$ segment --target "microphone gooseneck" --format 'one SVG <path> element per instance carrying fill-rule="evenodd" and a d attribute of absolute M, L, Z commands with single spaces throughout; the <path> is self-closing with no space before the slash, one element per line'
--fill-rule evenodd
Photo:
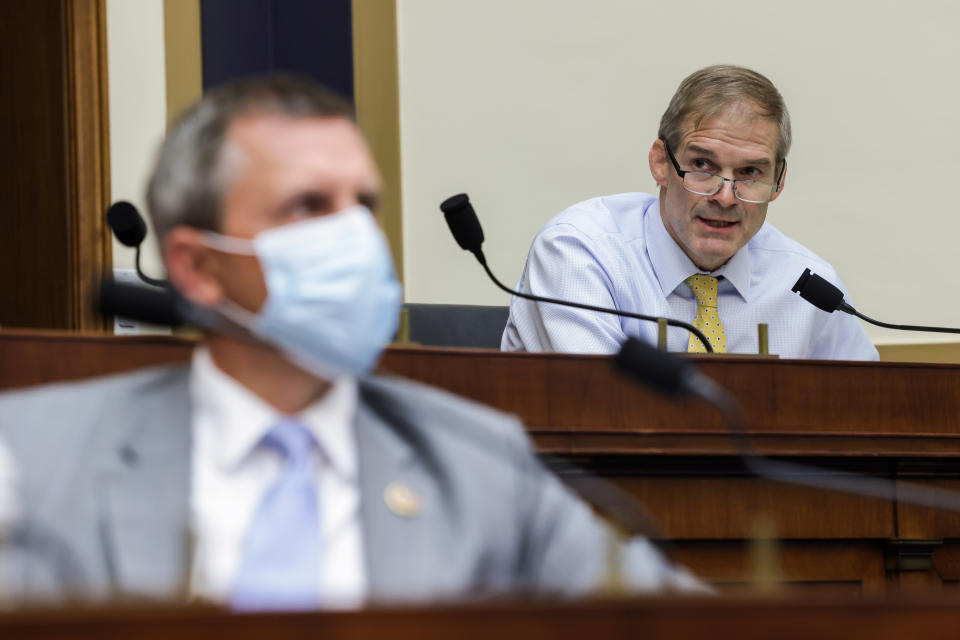
<path fill-rule="evenodd" d="M 523 293 L 509 288 L 498 280 L 489 267 L 481 248 L 484 238 L 482 227 L 466 193 L 461 193 L 446 199 L 440 206 L 451 232 L 460 247 L 474 254 L 494 284 L 506 293 L 528 300 L 582 309 L 600 313 L 604 313 L 646 321 L 657 322 L 662 319 L 670 326 L 682 328 L 695 335 L 709 354 L 714 350 L 705 335 L 698 329 L 689 323 L 669 318 L 663 318 L 569 301 Z"/>
<path fill-rule="evenodd" d="M 167 287 L 169 283 L 166 280 L 156 279 L 149 276 L 144 273 L 141 267 L 141 247 L 137 246 L 135 253 L 135 269 L 138 276 L 142 281 L 156 287 Z"/>
<path fill-rule="evenodd" d="M 108 224 L 118 241 L 124 245 L 135 249 L 135 269 L 138 276 L 145 283 L 158 287 L 165 287 L 169 284 L 165 280 L 152 278 L 144 273 L 141 267 L 141 245 L 147 234 L 147 228 L 142 216 L 134 205 L 126 201 L 117 201 L 109 207 L 106 215 Z"/>
<path fill-rule="evenodd" d="M 880 327 L 899 330 L 945 333 L 960 333 L 960 329 L 956 328 L 915 325 L 893 324 L 875 320 L 859 312 L 851 305 L 844 301 L 842 291 L 834 285 L 817 274 L 812 273 L 810 269 L 806 268 L 792 288 L 793 292 L 798 293 L 801 297 L 820 309 L 829 313 L 838 310 L 855 316 L 869 323 Z"/>
<path fill-rule="evenodd" d="M 628 338 L 614 362 L 617 369 L 647 385 L 668 395 L 695 397 L 718 409 L 727 421 L 741 460 L 747 470 L 760 477 L 782 483 L 831 490 L 854 495 L 890 500 L 895 498 L 904 503 L 931 507 L 960 513 L 960 494 L 950 491 L 907 482 L 881 479 L 850 472 L 794 463 L 771 460 L 753 449 L 744 417 L 737 401 L 729 392 L 711 379 L 698 372 L 690 361 L 662 352 L 635 338 Z"/>

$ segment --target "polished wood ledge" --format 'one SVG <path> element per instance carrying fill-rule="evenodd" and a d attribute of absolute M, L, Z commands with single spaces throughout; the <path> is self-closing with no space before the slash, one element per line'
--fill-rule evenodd
<path fill-rule="evenodd" d="M 549 638 L 557 640 L 592 638 L 668 638 L 675 640 L 711 638 L 745 640 L 832 638 L 879 640 L 914 638 L 933 640 L 956 639 L 960 623 L 960 609 L 956 597 L 918 600 L 781 599 L 751 600 L 711 599 L 645 599 L 554 604 L 511 603 L 371 610 L 335 613 L 234 615 L 204 609 L 53 612 L 0 614 L 0 636 L 7 640 L 134 638 L 152 640 L 228 637 L 232 640 L 281 640 L 317 637 L 339 640 L 395 639 L 440 640 L 487 640 L 491 638 Z"/>

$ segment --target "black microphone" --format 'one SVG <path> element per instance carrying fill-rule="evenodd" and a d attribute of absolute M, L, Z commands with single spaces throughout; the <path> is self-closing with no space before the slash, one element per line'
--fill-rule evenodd
<path fill-rule="evenodd" d="M 704 378 L 687 360 L 674 356 L 655 348 L 636 338 L 628 337 L 614 358 L 613 365 L 616 370 L 633 377 L 663 394 L 675 397 L 689 395 L 700 396 L 703 389 L 713 384 L 708 378 Z"/>
<path fill-rule="evenodd" d="M 109 207 L 106 215 L 108 224 L 119 242 L 128 247 L 135 248 L 135 269 L 138 276 L 145 283 L 159 287 L 167 287 L 169 283 L 165 280 L 151 278 L 142 271 L 140 263 L 141 244 L 146 236 L 147 230 L 144 220 L 134 205 L 126 201 L 117 201 Z"/>
<path fill-rule="evenodd" d="M 105 276 L 99 291 L 97 303 L 101 312 L 106 315 L 113 315 L 151 324 L 174 327 L 185 325 L 191 325 L 201 329 L 230 336 L 238 339 L 257 344 L 264 344 L 262 340 L 251 333 L 249 329 L 221 313 L 217 308 L 202 306 L 191 302 L 170 287 L 155 288 L 119 282 Z"/>
<path fill-rule="evenodd" d="M 820 309 L 829 313 L 839 310 L 857 317 L 869 323 L 885 328 L 902 330 L 947 333 L 960 333 L 960 329 L 956 328 L 891 324 L 875 320 L 859 312 L 851 305 L 844 301 L 842 291 L 833 284 L 806 268 L 792 288 L 793 292 L 798 293 L 801 297 Z"/>
<path fill-rule="evenodd" d="M 960 494 L 950 491 L 903 481 L 895 481 L 871 477 L 856 473 L 772 460 L 755 452 L 749 440 L 749 433 L 739 405 L 730 393 L 711 379 L 697 371 L 690 361 L 658 350 L 633 337 L 627 339 L 613 363 L 618 370 L 663 393 L 678 397 L 695 397 L 718 409 L 725 416 L 743 465 L 755 475 L 781 483 L 825 489 L 849 494 L 889 500 L 895 498 L 904 503 L 931 507 L 960 513 Z"/>
<path fill-rule="evenodd" d="M 99 308 L 104 315 L 112 315 L 162 326 L 178 326 L 184 323 L 184 318 L 180 310 L 179 297 L 169 288 L 144 287 L 139 285 L 118 282 L 111 279 L 105 279 L 101 286 L 99 297 Z"/>
<path fill-rule="evenodd" d="M 117 239 L 125 246 L 135 248 L 141 244 L 147 233 L 146 225 L 135 206 L 126 201 L 118 201 L 110 206 L 107 212 L 107 221 Z"/>
<path fill-rule="evenodd" d="M 441 203 L 440 208 L 455 239 L 462 249 L 472 252 L 481 264 L 486 265 L 486 260 L 482 251 L 481 246 L 485 239 L 482 228 L 467 194 L 463 193 L 452 196 Z"/>
<path fill-rule="evenodd" d="M 467 194 L 461 193 L 448 198 L 441 203 L 440 208 L 455 239 L 460 247 L 474 254 L 494 284 L 505 292 L 518 297 L 538 302 L 542 302 L 577 308 L 647 321 L 656 322 L 662 319 L 670 326 L 683 328 L 695 335 L 704 346 L 707 352 L 712 353 L 713 349 L 705 335 L 691 324 L 670 318 L 664 318 L 605 308 L 586 304 L 527 294 L 509 288 L 500 282 L 491 271 L 483 254 L 481 246 L 485 238 L 480 223 Z"/>

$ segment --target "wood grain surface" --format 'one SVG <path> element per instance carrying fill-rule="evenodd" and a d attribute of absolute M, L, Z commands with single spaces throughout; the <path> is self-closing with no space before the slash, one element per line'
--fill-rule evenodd
<path fill-rule="evenodd" d="M 771 570 L 784 590 L 867 595 L 923 592 L 960 587 L 960 515 L 903 503 L 895 484 L 907 481 L 960 492 L 960 365 L 826 362 L 707 356 L 692 359 L 701 370 L 729 389 L 742 405 L 752 442 L 759 451 L 823 467 L 826 478 L 840 471 L 855 471 L 890 481 L 890 496 L 882 499 L 781 484 L 755 477 L 745 471 L 723 418 L 709 407 L 664 399 L 617 375 L 605 357 L 392 347 L 381 360 L 381 371 L 423 381 L 520 416 L 548 464 L 562 458 L 577 464 L 559 466 L 561 477 L 575 489 L 584 473 L 607 477 L 645 505 L 675 549 L 676 557 L 724 591 L 741 592 Z M 161 336 L 121 337 L 41 331 L 0 331 L 0 389 L 77 379 L 157 364 L 186 363 L 196 342 L 188 338 Z M 754 551 L 765 536 L 775 539 L 772 566 L 756 566 Z"/>
<path fill-rule="evenodd" d="M 228 637 L 234 640 L 324 638 L 335 640 L 406 639 L 429 640 L 546 639 L 621 638 L 722 639 L 749 640 L 831 638 L 878 640 L 921 638 L 928 640 L 955 639 L 960 628 L 960 610 L 955 597 L 854 600 L 834 593 L 820 598 L 717 599 L 670 598 L 554 603 L 505 602 L 479 605 L 451 605 L 428 608 L 417 607 L 333 613 L 234 615 L 204 609 L 52 612 L 24 613 L 0 616 L 0 636 L 10 640 L 41 640 L 69 637 L 75 640 L 129 638 L 156 640 Z"/>

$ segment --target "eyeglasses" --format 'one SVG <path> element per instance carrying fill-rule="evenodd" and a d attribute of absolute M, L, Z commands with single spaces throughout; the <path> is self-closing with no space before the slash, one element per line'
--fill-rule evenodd
<path fill-rule="evenodd" d="M 770 201 L 775 193 L 779 190 L 786 166 L 786 159 L 778 176 L 776 184 L 750 179 L 733 179 L 706 172 L 682 170 L 667 141 L 662 138 L 668 156 L 682 180 L 683 185 L 686 190 L 697 195 L 708 196 L 714 195 L 722 189 L 724 182 L 728 181 L 732 183 L 733 192 L 735 197 L 744 202 L 758 204 L 766 203 Z"/>

